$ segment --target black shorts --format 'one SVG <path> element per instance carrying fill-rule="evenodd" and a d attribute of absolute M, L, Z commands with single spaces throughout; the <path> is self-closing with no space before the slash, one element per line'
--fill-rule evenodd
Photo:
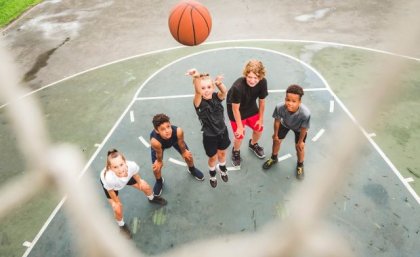
<path fill-rule="evenodd" d="M 230 146 L 231 142 L 229 138 L 227 127 L 224 132 L 221 134 L 217 136 L 207 136 L 203 134 L 203 143 L 205 151 L 207 156 L 210 157 L 214 156 L 217 152 L 217 150 L 224 150 L 228 148 Z"/>
<path fill-rule="evenodd" d="M 108 199 L 112 199 L 111 198 L 109 194 L 107 189 L 105 189 L 103 183 L 101 179 L 100 178 L 100 182 L 102 186 L 106 196 Z M 137 182 L 132 176 L 129 181 L 128 180 L 127 185 L 133 185 L 137 183 Z M 118 197 L 119 190 L 118 192 L 118 190 L 114 190 L 114 191 Z"/>
<path fill-rule="evenodd" d="M 157 160 L 157 156 L 156 152 L 152 147 L 151 150 L 151 156 L 152 164 Z M 176 149 L 176 151 L 180 153 L 182 155 L 181 149 L 180 148 L 178 144 L 179 143 L 176 143 L 171 146 Z M 186 149 L 189 150 L 188 146 L 184 141 Z M 163 150 L 162 148 L 162 156 L 163 154 L 165 149 L 166 149 L 168 148 L 164 148 Z"/>
<path fill-rule="evenodd" d="M 286 127 L 281 125 L 279 131 L 278 130 L 278 135 L 279 139 L 284 139 L 289 131 L 290 129 Z M 299 140 L 300 135 L 300 131 L 294 131 L 293 129 L 293 131 L 295 135 L 295 144 L 297 144 Z M 306 142 L 307 132 L 303 140 L 303 142 Z"/>

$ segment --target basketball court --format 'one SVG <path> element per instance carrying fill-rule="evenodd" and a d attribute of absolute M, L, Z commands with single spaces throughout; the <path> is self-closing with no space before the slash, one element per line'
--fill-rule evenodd
<path fill-rule="evenodd" d="M 344 152 L 348 156 L 341 166 L 343 177 L 336 177 L 336 190 L 325 198 L 327 204 L 319 204 L 315 223 L 334 235 L 326 239 L 323 234 L 307 229 L 305 235 L 315 234 L 315 250 L 336 248 L 340 238 L 347 242 L 354 256 L 399 257 L 420 256 L 420 168 L 418 163 L 420 135 L 419 89 L 420 81 L 419 36 L 415 37 L 417 1 L 398 2 L 394 1 L 280 1 L 264 0 L 257 3 L 251 0 L 219 2 L 202 0 L 212 15 L 213 26 L 209 38 L 200 46 L 182 47 L 174 40 L 168 27 L 168 12 L 178 1 L 114 1 L 110 0 L 78 1 L 45 0 L 2 31 L 2 40 L 20 66 L 18 72 L 29 92 L 18 100 L 36 99 L 39 103 L 52 145 L 73 144 L 84 158 L 81 168 L 76 169 L 79 188 L 88 181 L 110 224 L 92 222 L 82 234 L 76 215 L 68 214 L 73 193 L 55 179 L 28 201 L 21 204 L 11 211 L 0 210 L 0 256 L 17 257 L 63 257 L 92 255 L 78 253 L 79 238 L 97 247 L 97 256 L 103 256 L 101 250 L 111 256 L 121 256 L 105 250 L 133 247 L 141 254 L 192 257 L 198 250 L 202 256 L 259 256 L 293 237 L 293 233 L 266 238 L 267 245 L 256 241 L 271 228 L 282 231 L 276 224 L 299 223 L 294 204 L 302 202 L 310 209 L 315 198 L 310 193 L 298 202 L 294 194 L 300 189 L 319 184 L 313 181 L 332 178 L 323 171 L 337 171 L 323 164 L 334 163 L 335 152 Z M 211 75 L 224 74 L 227 89 L 241 74 L 245 62 L 251 58 L 261 60 L 267 68 L 268 93 L 264 121 L 265 129 L 260 142 L 268 158 L 271 152 L 273 121 L 271 115 L 276 104 L 283 101 L 287 85 L 301 84 L 305 91 L 302 101 L 312 111 L 311 126 L 306 143 L 305 180 L 299 181 L 294 177 L 296 155 L 291 132 L 286 138 L 279 154 L 280 162 L 268 171 L 262 169 L 263 160 L 257 158 L 246 146 L 252 132 L 248 128 L 241 148 L 242 164 L 240 169 L 232 168 L 230 161 L 230 146 L 228 153 L 229 182 L 225 183 L 219 177 L 216 189 L 210 186 L 199 121 L 193 107 L 193 88 L 190 77 L 184 75 L 187 70 L 194 67 Z M 100 245 L 87 234 L 88 229 L 105 235 L 111 225 L 119 233 L 112 212 L 98 180 L 108 148 L 116 148 L 140 166 L 140 174 L 152 187 L 155 181 L 151 168 L 149 134 L 152 129 L 152 117 L 158 113 L 168 114 L 173 124 L 183 128 L 186 141 L 194 156 L 195 164 L 205 175 L 205 181 L 197 181 L 188 172 L 180 155 L 172 149 L 165 150 L 162 174 L 166 181 L 162 196 L 169 201 L 163 208 L 149 203 L 142 193 L 129 186 L 119 193 L 124 206 L 124 218 L 134 235 L 132 240 Z M 9 102 L 0 102 L 0 140 L 3 150 L 0 156 L 0 184 L 6 200 L 23 195 L 27 188 L 6 191 L 4 184 L 32 172 L 19 146 L 18 133 L 7 113 Z M 369 101 L 359 103 L 366 94 L 374 101 L 385 91 L 385 84 L 393 94 L 375 107 L 375 115 L 368 122 L 358 110 L 361 105 L 367 113 L 373 104 Z M 363 142 L 356 151 L 340 148 L 341 139 Z M 251 235 L 249 243 L 238 250 L 237 236 Z M 17 114 L 21 120 L 31 120 L 27 113 Z M 301 215 L 303 225 L 313 216 Z M 36 126 L 31 125 L 32 137 L 36 138 Z M 90 214 L 95 213 L 96 208 L 85 208 Z M 219 245 L 208 241 L 222 239 Z M 178 252 L 192 245 L 183 255 Z M 29 148 L 32 140 L 23 142 Z M 232 133 L 225 114 L 231 139 Z M 342 132 L 343 127 L 351 136 Z"/>
<path fill-rule="evenodd" d="M 183 74 L 192 67 L 212 75 L 223 74 L 228 88 L 241 73 L 244 63 L 251 58 L 260 59 L 266 67 L 269 92 L 264 119 L 265 129 L 260 145 L 264 147 L 267 157 L 271 152 L 272 112 L 276 104 L 283 101 L 286 87 L 291 84 L 299 84 L 306 90 L 302 101 L 312 112 L 311 126 L 307 141 L 305 164 L 306 180 L 316 175 L 317 163 L 329 159 L 333 135 L 338 133 L 337 128 L 344 122 L 346 126 L 359 131 L 365 143 L 361 152 L 350 154 L 357 164 L 344 186 L 334 197 L 325 220 L 346 239 L 357 256 L 416 256 L 420 251 L 419 198 L 413 189 L 376 144 L 373 136 L 357 123 L 357 119 L 343 102 L 339 95 L 347 96 L 336 82 L 342 74 L 324 76 L 314 65 L 334 70 L 334 62 L 322 62 L 322 57 L 314 55 L 320 51 L 325 51 L 326 56 L 339 50 L 349 66 L 361 61 L 360 56 L 370 55 L 365 50 L 303 42 L 248 42 L 244 41 L 205 45 L 192 49 L 187 48 L 171 49 L 156 53 L 142 55 L 106 65 L 53 84 L 33 93 L 42 99 L 47 121 L 53 125 L 58 118 L 70 126 L 57 124 L 55 138 L 64 138 L 71 142 L 80 142 L 85 152 L 91 156 L 81 179 L 88 175 L 96 179 L 104 166 L 106 153 L 109 148 L 116 148 L 124 153 L 128 159 L 139 163 L 141 176 L 153 186 L 154 178 L 151 169 L 149 134 L 152 129 L 151 118 L 158 113 L 164 113 L 171 117 L 171 123 L 184 129 L 185 139 L 194 157 L 196 167 L 202 170 L 206 178 L 203 182 L 197 181 L 187 173 L 185 165 L 177 152 L 172 149 L 165 151 L 162 175 L 166 179 L 162 196 L 168 200 L 168 205 L 164 207 L 149 204 L 143 194 L 132 188 L 125 188 L 120 194 L 124 207 L 124 218 L 135 235 L 132 240 L 143 253 L 154 255 L 197 240 L 240 233 L 255 233 L 275 219 L 288 217 L 289 192 L 303 184 L 294 178 L 296 159 L 292 135 L 288 135 L 280 151 L 281 162 L 268 171 L 262 169 L 263 160 L 258 159 L 246 146 L 251 132 L 248 128 L 241 150 L 243 161 L 240 170 L 230 169 L 228 183 L 218 179 L 218 185 L 214 190 L 209 184 L 206 156 L 201 141 L 200 125 L 192 104 L 193 88 L 190 78 Z M 60 203 L 27 249 L 24 256 L 77 256 L 73 239 L 77 238 Z M 95 189 L 112 220 L 112 212 L 98 182 Z M 75 131 L 74 120 L 79 120 L 80 132 Z M 55 96 L 66 94 L 64 101 Z M 323 46 L 314 51 L 309 49 L 319 46 Z M 345 58 L 350 53 L 355 59 Z"/>

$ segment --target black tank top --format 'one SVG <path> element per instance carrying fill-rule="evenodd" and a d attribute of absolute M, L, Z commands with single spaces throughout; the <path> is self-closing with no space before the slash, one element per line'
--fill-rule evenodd
<path fill-rule="evenodd" d="M 201 102 L 199 106 L 195 108 L 197 114 L 202 126 L 202 130 L 204 135 L 209 136 L 216 136 L 222 134 L 226 129 L 224 118 L 224 109 L 221 103 L 223 101 L 218 98 L 216 91 L 212 94 L 212 98 L 207 100 L 202 98 Z"/>
<path fill-rule="evenodd" d="M 162 149 L 166 149 L 171 147 L 178 142 L 177 133 L 177 126 L 171 125 L 172 130 L 172 134 L 170 138 L 167 140 L 163 139 L 154 129 L 150 134 L 150 139 L 153 138 L 154 138 L 161 143 L 162 147 Z"/>

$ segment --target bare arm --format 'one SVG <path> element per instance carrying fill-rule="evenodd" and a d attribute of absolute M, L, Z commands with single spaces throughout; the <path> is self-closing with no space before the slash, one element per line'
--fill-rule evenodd
<path fill-rule="evenodd" d="M 182 155 L 184 159 L 187 163 L 192 162 L 192 156 L 191 152 L 187 149 L 184 139 L 184 134 L 182 129 L 178 127 L 177 129 L 178 145 L 180 149 Z"/>
<path fill-rule="evenodd" d="M 261 129 L 263 125 L 264 116 L 265 106 L 265 99 L 259 99 L 259 119 L 257 123 L 258 124 Z"/>
<path fill-rule="evenodd" d="M 219 90 L 217 94 L 217 95 L 220 100 L 224 100 L 226 97 L 227 91 L 226 87 L 222 81 L 223 80 L 223 76 L 219 75 L 215 78 L 215 82 L 214 82 L 216 86 Z"/>
<path fill-rule="evenodd" d="M 152 138 L 151 141 L 151 145 L 152 149 L 156 152 L 156 155 L 157 161 L 162 162 L 163 160 L 163 152 L 162 147 L 160 142 L 154 138 Z"/>
<path fill-rule="evenodd" d="M 236 124 L 237 124 L 237 128 L 235 136 L 236 138 L 240 138 L 244 136 L 244 128 L 241 119 L 241 115 L 239 110 L 240 106 L 240 104 L 238 103 L 232 103 L 232 109 Z"/>
<path fill-rule="evenodd" d="M 119 197 L 117 196 L 114 190 L 107 190 L 109 195 L 110 195 L 111 199 L 115 202 L 121 204 Z"/>
<path fill-rule="evenodd" d="M 184 135 L 183 130 L 179 127 L 178 126 L 177 131 L 178 145 L 181 151 L 182 156 L 187 151 L 186 146 L 184 139 Z"/>
<path fill-rule="evenodd" d="M 188 70 L 186 74 L 187 75 L 191 76 L 193 80 L 193 84 L 194 86 L 195 92 L 193 100 L 194 106 L 197 107 L 200 105 L 202 98 L 201 82 L 200 73 L 196 70 L 198 69 L 193 68 L 193 69 Z"/>

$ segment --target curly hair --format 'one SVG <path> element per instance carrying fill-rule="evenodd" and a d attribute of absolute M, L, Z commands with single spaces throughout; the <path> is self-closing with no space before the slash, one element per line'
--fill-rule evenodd
<path fill-rule="evenodd" d="M 166 122 L 170 122 L 170 118 L 166 115 L 162 113 L 160 114 L 156 114 L 153 118 L 152 122 L 155 129 L 157 130 L 158 127 L 162 124 Z"/>
<path fill-rule="evenodd" d="M 266 74 L 266 71 L 264 66 L 262 62 L 254 59 L 252 59 L 248 61 L 243 70 L 243 75 L 246 76 L 251 72 L 253 72 L 260 80 L 264 78 Z"/>
<path fill-rule="evenodd" d="M 300 96 L 300 100 L 304 94 L 303 88 L 301 86 L 294 84 L 293 84 L 289 86 L 286 91 L 286 95 L 288 93 L 296 94 Z"/>

